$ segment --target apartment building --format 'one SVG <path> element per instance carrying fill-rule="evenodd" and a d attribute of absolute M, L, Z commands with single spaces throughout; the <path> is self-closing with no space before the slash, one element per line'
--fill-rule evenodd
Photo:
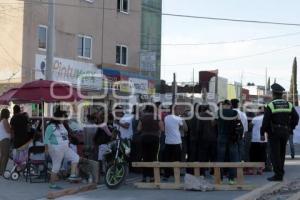
<path fill-rule="evenodd" d="M 75 85 L 79 76 L 84 75 L 91 76 L 95 74 L 104 74 L 109 81 L 105 83 L 96 81 L 91 78 L 85 80 L 86 89 L 98 90 L 104 87 L 112 87 L 113 83 L 117 81 L 127 80 L 133 83 L 137 93 L 146 94 L 153 92 L 156 83 L 160 78 L 160 57 L 161 25 L 161 0 L 56 0 L 55 7 L 55 56 L 52 68 L 52 76 L 53 80 L 70 82 Z M 1 29 L 0 38 L 0 79 L 4 80 L 12 75 L 14 79 L 24 82 L 45 78 L 48 23 L 48 0 L 8 0 L 0 4 L 0 25 Z M 149 41 L 144 37 L 155 38 L 155 41 Z"/>

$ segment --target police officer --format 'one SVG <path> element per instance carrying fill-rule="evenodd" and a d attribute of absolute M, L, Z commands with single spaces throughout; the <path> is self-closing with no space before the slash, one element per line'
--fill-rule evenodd
<path fill-rule="evenodd" d="M 276 83 L 271 86 L 273 98 L 273 101 L 266 105 L 264 117 L 263 122 L 261 129 L 261 140 L 264 141 L 265 139 L 265 133 L 267 133 L 270 146 L 271 159 L 273 167 L 274 176 L 267 179 L 270 181 L 282 181 L 284 174 L 284 166 L 287 142 L 290 134 L 293 134 L 293 131 L 297 125 L 299 120 L 299 117 L 295 109 L 292 104 L 283 99 L 283 93 L 285 89 L 279 84 Z"/>

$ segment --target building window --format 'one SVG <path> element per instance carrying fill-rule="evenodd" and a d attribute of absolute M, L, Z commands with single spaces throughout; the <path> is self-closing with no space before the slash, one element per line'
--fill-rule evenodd
<path fill-rule="evenodd" d="M 126 66 L 128 65 L 128 47 L 123 45 L 117 45 L 116 48 L 116 64 Z"/>
<path fill-rule="evenodd" d="M 129 11 L 129 0 L 117 0 L 117 9 L 119 12 L 128 13 Z"/>
<path fill-rule="evenodd" d="M 47 26 L 41 25 L 39 25 L 38 30 L 38 48 L 41 50 L 46 50 L 47 46 Z"/>
<path fill-rule="evenodd" d="M 78 56 L 82 58 L 86 58 L 90 59 L 92 56 L 92 37 L 83 35 L 79 35 L 78 38 Z"/>

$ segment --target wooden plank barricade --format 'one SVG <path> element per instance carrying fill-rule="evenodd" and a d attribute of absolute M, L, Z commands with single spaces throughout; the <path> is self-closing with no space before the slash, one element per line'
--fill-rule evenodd
<path fill-rule="evenodd" d="M 215 190 L 251 190 L 255 188 L 253 186 L 244 184 L 244 176 L 243 172 L 244 168 L 264 168 L 266 164 L 259 162 L 133 162 L 132 165 L 133 167 L 142 168 L 153 168 L 154 172 L 154 183 L 138 183 L 134 184 L 139 188 L 154 189 L 154 188 L 159 189 L 183 189 L 184 185 L 180 180 L 180 168 L 190 168 L 194 169 L 194 176 L 200 176 L 200 168 L 214 168 L 214 176 Z M 237 168 L 237 185 L 221 185 L 221 168 Z M 172 183 L 161 183 L 160 170 L 162 168 L 173 168 L 174 172 L 174 177 L 175 181 Z"/>

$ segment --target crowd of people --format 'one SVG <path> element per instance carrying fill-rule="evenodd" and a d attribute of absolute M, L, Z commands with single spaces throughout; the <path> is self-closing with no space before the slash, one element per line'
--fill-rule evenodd
<path fill-rule="evenodd" d="M 263 120 L 264 107 L 259 107 L 257 112 L 248 117 L 245 113 L 239 110 L 239 102 L 237 99 L 221 101 L 218 109 L 214 112 L 209 105 L 195 104 L 193 111 L 184 109 L 180 106 L 171 106 L 168 108 L 162 107 L 158 101 L 155 105 L 148 105 L 143 107 L 133 106 L 133 113 L 127 113 L 119 107 L 115 109 L 118 120 L 110 120 L 109 126 L 117 127 L 120 131 L 122 139 L 130 141 L 131 145 L 131 155 L 130 162 L 136 162 L 140 161 L 149 162 L 155 161 L 170 162 L 178 161 L 187 162 L 238 162 L 242 161 L 249 162 L 265 162 L 267 166 L 265 170 L 270 170 L 271 166 L 270 159 L 267 149 L 267 139 L 261 140 L 260 133 Z M 110 141 L 113 135 L 107 125 L 103 124 L 103 115 L 95 113 L 93 118 L 98 120 L 92 122 L 102 124 L 95 132 L 95 146 L 101 146 Z M 143 181 L 153 181 L 153 170 L 146 167 L 143 171 Z M 235 184 L 236 171 L 231 169 L 226 172 L 230 183 Z M 246 173 L 253 174 L 257 173 L 261 174 L 263 169 L 248 169 Z M 164 179 L 166 180 L 173 174 L 169 168 L 164 171 Z M 201 170 L 201 175 L 207 175 L 212 171 L 208 170 Z M 103 156 L 98 156 L 99 160 L 103 160 Z"/>
<path fill-rule="evenodd" d="M 251 174 L 262 174 L 263 170 L 270 171 L 273 169 L 275 175 L 267 180 L 272 181 L 282 181 L 284 174 L 284 164 L 287 141 L 293 137 L 293 131 L 298 124 L 299 117 L 293 105 L 283 99 L 283 94 L 284 88 L 278 84 L 272 85 L 273 99 L 270 103 L 265 106 L 256 107 L 256 112 L 247 113 L 240 110 L 241 105 L 238 99 L 224 100 L 218 104 L 218 109 L 214 110 L 208 105 L 202 104 L 194 104 L 194 110 L 185 110 L 175 105 L 171 106 L 166 113 L 158 101 L 155 106 L 149 105 L 144 108 L 134 107 L 134 112 L 130 115 L 120 111 L 117 116 L 121 119 L 114 121 L 115 125 L 119 127 L 121 132 L 121 137 L 131 141 L 132 147 L 132 152 L 131 161 L 143 161 L 147 162 L 156 161 L 171 162 L 175 161 L 190 162 L 242 162 L 264 162 L 266 167 L 263 169 L 247 169 L 246 173 Z M 236 169 L 229 169 L 221 172 L 227 175 L 230 184 L 235 184 L 236 173 Z M 153 182 L 153 172 L 148 169 L 143 169 L 143 181 L 147 181 L 148 176 Z M 168 179 L 172 174 L 169 168 L 164 171 L 164 179 Z M 292 139 L 290 140 L 291 150 L 291 157 L 294 158 L 293 145 Z M 211 171 L 202 169 L 201 174 L 206 175 Z"/>
<path fill-rule="evenodd" d="M 259 155 L 266 155 L 267 151 L 261 148 L 259 154 L 251 153 L 251 156 L 246 156 L 247 146 L 249 146 L 248 153 L 257 151 L 255 143 L 250 149 L 250 145 L 243 145 L 247 142 L 256 141 L 257 135 L 259 135 L 259 143 L 261 143 L 260 138 L 260 127 L 262 123 L 262 107 L 253 120 L 248 119 L 245 113 L 237 109 L 239 101 L 235 99 L 231 101 L 227 100 L 220 102 L 218 111 L 213 112 L 209 105 L 195 104 L 194 111 L 185 110 L 178 106 L 172 106 L 168 109 L 159 110 L 162 108 L 158 102 L 156 106 L 147 106 L 142 110 L 134 111 L 134 113 L 139 112 L 140 117 L 137 121 L 135 115 L 131 115 L 131 121 L 128 115 L 124 118 L 122 116 L 118 123 L 122 124 L 121 135 L 124 129 L 130 135 L 132 150 L 132 156 L 131 161 L 140 161 L 149 162 L 153 161 L 172 162 L 176 161 L 189 162 L 238 162 L 243 161 L 262 162 L 266 162 L 266 156 Z M 147 182 L 148 177 L 153 182 L 153 170 L 149 169 L 143 169 L 143 181 Z M 236 176 L 235 170 L 227 170 L 229 182 L 233 184 Z M 169 168 L 164 171 L 164 179 L 167 180 L 173 174 Z M 245 141 L 245 133 L 250 132 L 253 137 L 250 137 L 250 141 Z M 201 175 L 206 175 L 211 171 L 207 170 L 201 170 Z M 252 123 L 255 127 L 252 131 Z M 260 120 L 260 124 L 256 121 Z M 247 157 L 251 157 L 247 161 Z"/>
<path fill-rule="evenodd" d="M 282 89 L 278 92 L 275 85 L 273 93 L 274 100 L 265 107 L 258 107 L 256 113 L 245 113 L 240 110 L 239 100 L 235 99 L 221 101 L 215 110 L 207 104 L 195 104 L 193 110 L 187 110 L 181 106 L 172 105 L 167 108 L 163 107 L 160 102 L 142 106 L 134 105 L 131 113 L 119 106 L 115 108 L 108 114 L 101 111 L 87 115 L 88 126 L 80 131 L 92 136 L 93 154 L 93 159 L 105 162 L 103 154 L 107 144 L 116 138 L 113 130 L 117 129 L 120 133 L 120 137 L 131 146 L 130 162 L 142 161 L 147 162 L 159 161 L 166 162 L 180 161 L 185 162 L 266 162 L 266 169 L 248 169 L 245 173 L 254 174 L 261 174 L 264 170 L 268 171 L 274 168 L 275 176 L 269 180 L 282 180 L 284 173 L 283 167 L 286 143 L 298 123 L 299 117 L 292 105 L 282 99 Z M 67 113 L 58 109 L 54 113 L 54 117 L 45 127 L 44 141 L 40 141 L 45 145 L 45 154 L 50 156 L 52 163 L 52 171 L 50 181 L 50 188 L 59 188 L 55 183 L 57 179 L 57 175 L 65 161 L 71 163 L 69 180 L 78 180 L 78 164 L 80 160 L 76 146 L 78 142 L 74 134 L 74 128 L 71 120 L 66 120 Z M 14 114 L 9 123 L 10 113 L 6 108 L 1 111 L 0 132 L 0 176 L 4 173 L 8 161 L 10 145 L 15 149 L 19 149 L 31 143 L 41 139 L 42 128 L 40 123 L 34 130 L 30 124 L 28 115 L 21 112 L 20 106 L 14 106 Z M 235 184 L 236 169 L 222 170 L 222 176 L 227 175 L 230 184 Z M 143 182 L 154 182 L 152 169 L 143 169 Z M 171 169 L 164 169 L 164 179 L 168 180 L 172 173 Z M 201 169 L 201 175 L 206 176 L 212 173 L 212 169 Z M 274 126 L 273 120 L 274 117 L 279 119 Z M 277 135 L 277 130 L 283 130 Z"/>

